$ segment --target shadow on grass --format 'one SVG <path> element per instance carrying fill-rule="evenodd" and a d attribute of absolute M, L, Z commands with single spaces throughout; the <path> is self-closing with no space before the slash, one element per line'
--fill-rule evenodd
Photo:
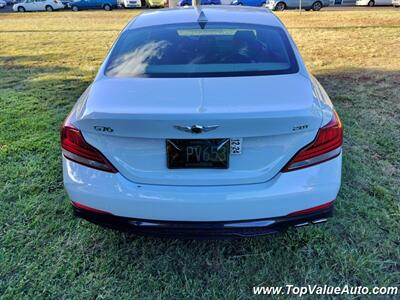
<path fill-rule="evenodd" d="M 83 72 L 76 69 L 64 66 L 58 66 L 52 62 L 60 55 L 47 54 L 49 55 L 31 56 L 0 56 L 0 81 L 2 82 L 0 86 L 3 94 L 7 92 L 20 93 L 22 97 L 32 96 L 39 102 L 32 106 L 28 104 L 25 105 L 27 109 L 37 109 L 39 105 L 49 111 L 55 108 L 58 110 L 64 110 L 65 115 L 80 95 L 90 83 L 89 76 Z"/>

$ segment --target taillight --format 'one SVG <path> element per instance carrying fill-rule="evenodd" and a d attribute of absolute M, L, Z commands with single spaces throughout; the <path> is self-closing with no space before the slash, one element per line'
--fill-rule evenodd
<path fill-rule="evenodd" d="M 282 171 L 285 172 L 300 169 L 321 163 L 336 157 L 341 153 L 341 148 L 343 141 L 343 130 L 341 122 L 336 112 L 334 111 L 332 119 L 327 125 L 319 129 L 317 136 L 313 142 L 300 150 L 284 168 Z"/>
<path fill-rule="evenodd" d="M 95 148 L 87 143 L 84 139 L 79 129 L 78 129 L 67 123 L 62 127 L 61 134 L 61 142 L 62 152 L 65 158 L 69 159 L 80 164 L 104 171 L 114 173 L 118 172 L 116 168 Z"/>

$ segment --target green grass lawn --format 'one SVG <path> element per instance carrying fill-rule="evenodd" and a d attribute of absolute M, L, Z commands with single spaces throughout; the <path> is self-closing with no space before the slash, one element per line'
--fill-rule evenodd
<path fill-rule="evenodd" d="M 279 15 L 292 34 L 307 64 L 329 93 L 344 123 L 345 135 L 342 187 L 336 203 L 336 216 L 324 225 L 304 228 L 277 235 L 251 239 L 215 241 L 188 241 L 148 238 L 104 229 L 73 217 L 62 183 L 59 131 L 60 125 L 78 97 L 90 83 L 107 51 L 122 28 L 138 11 L 119 10 L 108 13 L 102 11 L 73 13 L 69 12 L 10 14 L 0 14 L 0 298 L 8 299 L 29 298 L 83 298 L 90 299 L 141 298 L 149 299 L 160 298 L 251 298 L 253 285 L 304 285 L 309 284 L 387 286 L 400 285 L 400 20 L 400 11 L 331 12 L 305 13 L 286 12 Z"/>

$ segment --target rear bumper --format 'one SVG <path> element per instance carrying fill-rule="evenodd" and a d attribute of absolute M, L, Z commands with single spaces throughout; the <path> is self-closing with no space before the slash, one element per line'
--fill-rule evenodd
<path fill-rule="evenodd" d="M 128 180 L 119 173 L 113 174 L 89 168 L 63 158 L 64 184 L 71 201 L 121 217 L 143 220 L 158 220 L 180 222 L 228 222 L 235 221 L 273 219 L 324 204 L 336 198 L 340 187 L 341 179 L 341 155 L 333 159 L 317 165 L 299 170 L 278 174 L 268 182 L 255 184 L 219 186 L 174 186 L 138 184 Z"/>
<path fill-rule="evenodd" d="M 290 227 L 301 227 L 313 224 L 318 224 L 325 223 L 328 217 L 331 217 L 333 213 L 333 204 L 320 210 L 299 215 L 253 220 L 222 222 L 185 222 L 163 221 L 147 220 L 121 217 L 93 212 L 73 206 L 75 215 L 86 220 L 101 226 L 114 229 L 131 232 L 140 235 L 145 235 L 161 237 L 170 237 L 188 239 L 210 239 L 229 238 L 252 237 L 261 236 L 281 232 L 286 230 Z"/>

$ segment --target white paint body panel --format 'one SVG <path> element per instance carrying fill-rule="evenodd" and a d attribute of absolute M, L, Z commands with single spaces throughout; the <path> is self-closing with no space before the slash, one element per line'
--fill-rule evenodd
<path fill-rule="evenodd" d="M 277 174 L 297 151 L 314 139 L 322 121 L 322 113 L 319 103 L 315 99 L 310 81 L 299 74 L 290 75 L 218 78 L 160 79 L 139 78 L 125 79 L 110 79 L 104 78 L 94 83 L 91 87 L 84 106 L 77 115 L 74 125 L 80 128 L 87 142 L 99 149 L 124 176 L 136 183 L 184 185 L 212 185 L 245 184 L 265 182 Z M 167 169 L 165 139 L 170 138 L 186 139 L 191 138 L 233 138 L 238 136 L 244 140 L 242 154 L 231 158 L 229 170 L 186 169 L 172 170 Z M 176 130 L 175 125 L 190 126 L 195 124 L 208 125 L 219 124 L 219 129 L 198 135 Z M 113 132 L 100 133 L 93 128 L 100 125 L 113 128 Z M 294 133 L 293 127 L 306 124 L 309 128 Z M 278 86 L 281 82 L 285 82 L 286 89 L 275 89 L 270 87 Z"/>
<path fill-rule="evenodd" d="M 92 169 L 63 158 L 64 184 L 71 200 L 118 216 L 154 220 L 197 221 L 222 221 L 245 220 L 284 216 L 292 212 L 320 205 L 335 200 L 339 189 L 341 177 L 341 155 L 324 163 L 296 171 L 282 173 L 281 170 L 299 150 L 313 141 L 319 129 L 332 119 L 333 106 L 322 86 L 308 72 L 295 45 L 289 36 L 299 67 L 297 74 L 244 77 L 189 78 L 109 78 L 104 75 L 106 59 L 94 81 L 77 102 L 69 117 L 69 122 L 80 129 L 86 141 L 101 151 L 120 173 L 113 174 Z M 166 154 L 165 140 L 172 138 L 182 139 L 199 138 L 242 138 L 241 155 L 231 155 L 229 169 L 167 169 Z M 253 23 L 284 27 L 275 16 L 263 9 L 228 7 L 204 8 L 209 21 Z M 172 10 L 149 12 L 129 24 L 128 29 L 172 22 L 192 22 L 197 15 L 194 9 Z M 190 126 L 195 124 L 206 126 L 219 125 L 218 129 L 197 135 L 178 130 L 173 126 Z M 113 128 L 112 132 L 97 132 L 93 126 L 104 126 Z M 308 125 L 297 132 L 294 127 Z"/>
<path fill-rule="evenodd" d="M 285 173 L 280 173 L 270 181 L 259 184 L 228 186 L 171 186 L 135 184 L 125 178 L 120 173 L 114 174 L 100 171 L 83 166 L 63 158 L 64 183 L 70 198 L 79 203 L 120 216 L 150 220 L 191 221 L 224 221 L 247 220 L 284 216 L 293 212 L 327 203 L 335 199 L 340 186 L 342 156 L 336 158 L 324 163 L 304 169 Z"/>

